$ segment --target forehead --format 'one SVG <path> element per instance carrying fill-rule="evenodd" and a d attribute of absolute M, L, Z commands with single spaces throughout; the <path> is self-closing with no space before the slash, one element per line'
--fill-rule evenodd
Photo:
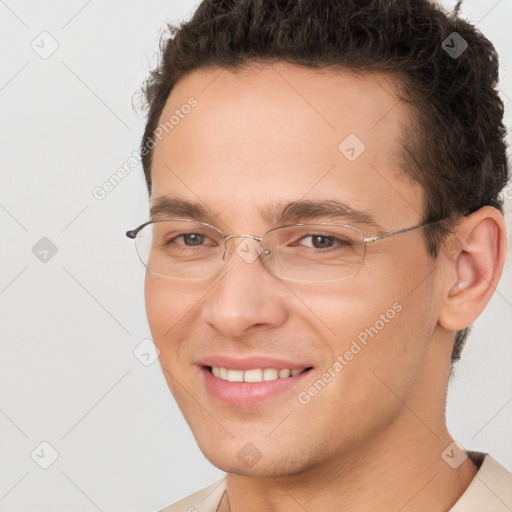
<path fill-rule="evenodd" d="M 182 78 L 175 86 L 159 119 L 162 127 L 170 120 L 174 121 L 163 131 L 154 151 L 152 173 L 153 182 L 152 199 L 168 195 L 204 201 L 218 210 L 258 205 L 261 212 L 262 200 L 271 203 L 295 200 L 306 196 L 310 199 L 343 199 L 352 207 L 367 210 L 376 210 L 388 200 L 386 215 L 417 216 L 421 207 L 421 191 L 400 169 L 402 140 L 407 124 L 407 111 L 395 92 L 396 81 L 388 75 L 375 73 L 356 74 L 341 70 L 315 70 L 279 62 L 248 66 L 236 72 L 227 69 L 211 68 L 197 70 Z"/>

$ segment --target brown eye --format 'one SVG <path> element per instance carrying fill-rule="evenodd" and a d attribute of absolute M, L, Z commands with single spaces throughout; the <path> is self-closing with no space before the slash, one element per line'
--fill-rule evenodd
<path fill-rule="evenodd" d="M 176 240 L 183 239 L 184 244 L 182 245 L 191 246 L 197 246 L 203 244 L 206 236 L 198 233 L 190 233 L 188 234 L 180 235 L 172 240 L 173 244 Z"/>
<path fill-rule="evenodd" d="M 311 236 L 311 242 L 312 246 L 318 249 L 321 249 L 331 247 L 333 243 L 333 238 L 331 237 L 320 235 L 313 235 L 315 236 Z"/>

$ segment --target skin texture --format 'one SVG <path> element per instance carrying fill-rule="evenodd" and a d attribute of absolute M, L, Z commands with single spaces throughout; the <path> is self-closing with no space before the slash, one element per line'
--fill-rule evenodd
<path fill-rule="evenodd" d="M 166 380 L 204 454 L 216 466 L 227 472 L 230 511 L 351 510 L 449 510 L 468 485 L 478 469 L 469 459 L 453 470 L 440 456 L 452 440 L 445 426 L 444 409 L 454 331 L 471 324 L 486 306 L 502 270 L 504 254 L 504 226 L 501 214 L 487 207 L 462 220 L 436 260 L 427 254 L 422 228 L 368 245 L 363 269 L 353 278 L 339 282 L 309 285 L 281 281 L 267 271 L 259 259 L 249 264 L 234 251 L 223 272 L 213 279 L 193 283 L 147 274 L 145 294 L 148 319 Z M 212 68 L 195 71 L 178 81 L 161 116 L 164 121 L 193 95 L 199 104 L 156 144 L 152 170 L 152 201 L 165 196 L 200 202 L 216 212 L 216 217 L 202 219 L 229 233 L 247 233 L 260 236 L 275 226 L 265 223 L 258 209 L 294 200 L 339 200 L 374 217 L 383 230 L 355 224 L 366 237 L 420 223 L 423 210 L 423 191 L 399 169 L 401 137 L 407 134 L 410 117 L 395 95 L 392 78 L 377 74 L 355 75 L 340 71 L 315 71 L 284 63 L 250 67 L 239 73 Z M 196 363 L 199 358 L 219 354 L 237 357 L 261 355 L 302 362 L 313 367 L 300 386 L 254 407 L 222 404 L 207 392 Z M 402 310 L 307 404 L 299 403 L 297 396 L 314 384 L 365 328 L 372 325 L 398 302 Z M 352 163 L 337 148 L 348 134 L 356 134 L 367 149 Z M 250 468 L 236 454 L 249 441 L 261 452 L 261 459 Z"/>

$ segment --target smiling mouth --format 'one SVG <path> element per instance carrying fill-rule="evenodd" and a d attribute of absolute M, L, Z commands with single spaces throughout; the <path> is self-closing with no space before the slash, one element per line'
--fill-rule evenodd
<path fill-rule="evenodd" d="M 277 380 L 291 378 L 306 372 L 312 369 L 312 367 L 308 367 L 293 369 L 259 368 L 246 370 L 230 369 L 222 367 L 212 366 L 207 366 L 208 371 L 218 378 L 225 381 L 232 382 L 238 382 L 257 383 Z"/>

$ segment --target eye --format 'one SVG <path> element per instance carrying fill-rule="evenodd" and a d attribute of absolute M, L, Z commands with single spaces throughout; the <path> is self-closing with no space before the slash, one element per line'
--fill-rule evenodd
<path fill-rule="evenodd" d="M 299 240 L 298 245 L 300 245 L 316 249 L 327 249 L 331 248 L 335 246 L 351 246 L 351 241 L 346 239 L 341 239 L 336 237 L 332 235 L 320 234 L 312 234 L 305 236 Z M 310 242 L 306 242 L 307 239 Z"/>
<path fill-rule="evenodd" d="M 183 234 L 176 237 L 169 241 L 169 243 L 177 243 L 178 240 L 182 239 L 182 243 L 178 243 L 179 245 L 192 246 L 199 246 L 204 243 L 205 239 L 206 239 L 206 235 L 198 233 L 186 233 L 188 234 Z"/>

